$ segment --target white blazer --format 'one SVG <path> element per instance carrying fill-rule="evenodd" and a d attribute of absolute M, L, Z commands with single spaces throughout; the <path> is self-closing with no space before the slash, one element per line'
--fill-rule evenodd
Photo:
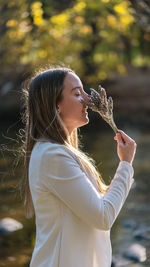
<path fill-rule="evenodd" d="M 128 194 L 133 182 L 133 168 L 129 163 L 124 161 L 120 162 L 115 175 L 112 181 L 109 189 L 104 196 L 99 192 L 95 179 L 89 172 L 85 172 L 76 156 L 64 145 L 48 142 L 37 142 L 32 150 L 29 167 L 29 182 L 35 211 L 36 223 L 36 241 L 30 264 L 30 267 L 111 267 L 111 257 L 112 253 L 110 239 L 110 230 Z"/>

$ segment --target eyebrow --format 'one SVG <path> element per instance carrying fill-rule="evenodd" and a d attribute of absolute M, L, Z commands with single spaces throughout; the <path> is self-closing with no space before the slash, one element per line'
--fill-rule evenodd
<path fill-rule="evenodd" d="M 81 86 L 77 86 L 73 88 L 70 90 L 72 91 L 76 89 L 82 89 L 82 87 Z"/>

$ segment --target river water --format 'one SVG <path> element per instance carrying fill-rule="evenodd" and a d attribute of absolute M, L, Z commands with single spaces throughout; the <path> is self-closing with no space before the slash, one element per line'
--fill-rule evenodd
<path fill-rule="evenodd" d="M 134 177 L 135 181 L 124 206 L 121 211 L 111 230 L 111 237 L 114 256 L 118 266 L 127 267 L 125 266 L 134 267 L 150 266 L 150 232 L 146 233 L 148 238 L 142 238 L 138 239 L 134 237 L 134 231 L 140 227 L 145 227 L 150 226 L 150 196 L 149 192 L 150 186 L 150 134 L 133 129 L 128 129 L 127 133 L 136 140 L 137 145 L 137 151 L 134 166 L 135 172 Z M 24 210 L 21 200 L 21 196 L 17 193 L 16 186 L 19 182 L 23 173 L 23 165 L 21 160 L 16 167 L 17 152 L 15 152 L 16 146 L 13 141 L 5 138 L 1 136 L 0 169 L 0 219 L 7 217 L 17 220 L 23 224 L 23 229 L 19 230 L 8 235 L 0 235 L 0 267 L 6 266 L 17 267 L 24 267 L 29 266 L 30 257 L 34 246 L 35 236 L 34 218 L 29 220 L 24 217 Z M 110 131 L 104 132 L 97 131 L 97 133 L 91 134 L 84 133 L 82 137 L 83 150 L 89 153 L 90 156 L 94 158 L 96 164 L 106 183 L 109 183 L 113 177 L 119 161 L 116 152 L 116 143 L 113 139 L 113 134 L 111 130 Z M 136 243 L 141 245 L 146 248 L 147 260 L 140 263 L 131 263 L 126 261 L 122 256 L 129 246 Z M 15 132 L 6 133 L 4 130 L 3 134 L 13 138 L 15 137 Z M 6 151 L 5 147 L 6 143 L 9 149 L 14 151 Z M 128 227 L 123 226 L 128 222 Z"/>

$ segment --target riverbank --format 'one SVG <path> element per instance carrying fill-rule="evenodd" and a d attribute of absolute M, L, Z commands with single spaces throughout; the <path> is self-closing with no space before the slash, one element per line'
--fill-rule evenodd
<path fill-rule="evenodd" d="M 150 68 L 135 68 L 128 65 L 126 75 L 123 76 L 117 75 L 110 79 L 102 83 L 102 86 L 106 88 L 107 95 L 113 97 L 114 105 L 114 116 L 117 124 L 119 128 L 124 128 L 129 125 L 139 129 L 145 130 L 149 128 L 150 122 L 150 107 L 149 103 L 150 95 Z M 9 123 L 16 123 L 20 121 L 20 113 L 22 108 L 21 95 L 21 85 L 26 76 L 23 71 L 13 75 L 13 71 L 11 73 L 1 77 L 0 84 L 0 122 L 5 124 L 7 120 Z M 99 119 L 99 115 L 89 110 L 89 114 L 93 130 L 97 129 L 98 125 L 102 129 L 104 123 Z M 104 126 L 104 130 L 107 130 L 107 126 Z"/>

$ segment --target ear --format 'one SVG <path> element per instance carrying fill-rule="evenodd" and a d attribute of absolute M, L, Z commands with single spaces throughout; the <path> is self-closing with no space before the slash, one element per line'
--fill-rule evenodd
<path fill-rule="evenodd" d="M 60 106 L 58 104 L 57 107 L 58 113 L 60 113 Z"/>

